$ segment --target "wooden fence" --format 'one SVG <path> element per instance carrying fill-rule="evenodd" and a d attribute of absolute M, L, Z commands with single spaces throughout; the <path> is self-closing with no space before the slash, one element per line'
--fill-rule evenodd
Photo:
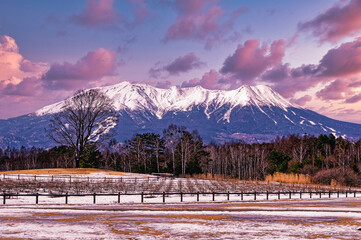
<path fill-rule="evenodd" d="M 145 192 L 137 193 L 100 193 L 78 194 L 39 194 L 41 193 L 30 194 L 8 193 L 4 192 L 1 194 L 3 199 L 3 204 L 6 204 L 6 200 L 12 197 L 35 197 L 35 204 L 39 204 L 39 197 L 65 197 L 65 204 L 68 204 L 69 198 L 72 197 L 80 197 L 89 196 L 93 198 L 93 204 L 96 204 L 96 198 L 100 196 L 118 196 L 118 203 L 122 202 L 121 201 L 121 196 L 138 195 L 139 197 L 140 203 L 144 203 L 144 198 L 147 196 L 162 196 L 162 202 L 165 203 L 166 201 L 166 197 L 172 195 L 179 195 L 180 202 L 183 202 L 183 196 L 188 195 L 196 196 L 196 201 L 199 202 L 200 200 L 200 196 L 208 195 L 212 195 L 212 201 L 216 201 L 216 196 L 220 196 L 222 195 L 227 197 L 227 201 L 229 201 L 231 195 L 235 195 L 240 197 L 235 201 L 243 201 L 245 196 L 252 197 L 253 200 L 257 200 L 257 197 L 261 195 L 265 196 L 267 198 L 264 200 L 269 200 L 269 197 L 273 195 L 277 196 L 277 199 L 280 200 L 282 195 L 288 196 L 288 199 L 318 198 L 322 198 L 322 196 L 329 198 L 337 196 L 339 199 L 340 194 L 344 194 L 346 198 L 349 197 L 357 197 L 357 195 L 361 193 L 361 191 L 324 191 L 286 192 L 257 192 L 201 192 L 192 193 L 172 192 L 168 193 L 164 192 L 160 193 L 143 193 Z"/>

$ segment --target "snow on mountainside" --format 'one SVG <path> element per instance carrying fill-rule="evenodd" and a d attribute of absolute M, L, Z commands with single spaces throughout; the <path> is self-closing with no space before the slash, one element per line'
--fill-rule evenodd
<path fill-rule="evenodd" d="M 116 140 L 121 142 L 131 138 L 137 133 L 153 132 L 161 134 L 164 129 L 173 124 L 185 126 L 189 130 L 197 130 L 206 143 L 212 141 L 219 142 L 241 140 L 248 142 L 265 142 L 274 140 L 278 136 L 286 136 L 292 134 L 309 134 L 317 136 L 321 134 L 333 134 L 337 136 L 343 136 L 353 140 L 358 140 L 361 136 L 361 125 L 331 119 L 317 113 L 292 104 L 270 88 L 266 86 L 243 86 L 237 89 L 228 91 L 224 90 L 208 90 L 199 86 L 187 88 L 172 87 L 168 89 L 160 89 L 144 84 L 134 84 L 127 82 L 123 82 L 116 85 L 98 88 L 111 98 L 118 113 L 118 121 L 108 124 L 114 131 Z M 56 145 L 48 139 L 45 131 L 53 114 L 61 111 L 64 101 L 44 107 L 34 113 L 0 121 L 0 147 L 10 146 L 14 147 L 27 146 L 50 147 Z"/>
<path fill-rule="evenodd" d="M 237 89 L 229 91 L 225 90 L 208 90 L 199 86 L 187 88 L 181 88 L 174 86 L 168 89 L 164 89 L 156 88 L 152 86 L 144 84 L 134 84 L 127 82 L 123 82 L 115 85 L 99 88 L 103 92 L 114 101 L 115 110 L 119 111 L 124 110 L 128 110 L 132 111 L 139 110 L 144 110 L 149 111 L 160 119 L 162 118 L 164 114 L 170 111 L 189 111 L 195 106 L 202 106 L 205 108 L 204 113 L 209 117 L 214 111 L 228 104 L 229 110 L 223 117 L 229 121 L 230 113 L 234 107 L 238 106 L 242 107 L 248 105 L 253 105 L 262 110 L 260 106 L 268 106 L 279 107 L 285 110 L 290 107 L 296 107 L 270 88 L 262 85 L 254 86 L 250 86 L 244 85 Z M 35 112 L 37 116 L 59 112 L 65 101 L 62 101 L 45 107 Z"/>

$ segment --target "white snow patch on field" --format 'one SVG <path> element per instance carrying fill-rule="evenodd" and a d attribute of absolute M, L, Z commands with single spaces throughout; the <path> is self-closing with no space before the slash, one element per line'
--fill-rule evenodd
<path fill-rule="evenodd" d="M 36 239 L 170 239 L 281 239 L 318 239 L 322 238 L 337 239 L 360 239 L 361 233 L 357 230 L 361 224 L 360 198 L 353 199 L 285 201 L 268 203 L 264 202 L 224 203 L 214 204 L 210 203 L 196 204 L 141 204 L 92 206 L 62 205 L 0 206 L 0 236 L 11 239 L 15 238 Z"/>

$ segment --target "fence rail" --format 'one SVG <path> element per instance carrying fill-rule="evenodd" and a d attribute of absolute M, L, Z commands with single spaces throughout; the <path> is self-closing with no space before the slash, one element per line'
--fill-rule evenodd
<path fill-rule="evenodd" d="M 179 201 L 183 202 L 185 194 L 186 195 L 196 196 L 196 201 L 199 202 L 200 200 L 200 196 L 208 195 L 212 195 L 212 201 L 216 201 L 216 196 L 226 196 L 228 201 L 230 200 L 230 196 L 233 195 L 240 196 L 236 201 L 243 201 L 245 196 L 252 197 L 251 201 L 252 200 L 257 200 L 257 197 L 262 195 L 266 198 L 263 200 L 269 200 L 270 196 L 275 195 L 279 201 L 281 198 L 281 196 L 288 196 L 287 200 L 288 199 L 317 198 L 322 198 L 322 196 L 329 198 L 335 197 L 335 194 L 339 198 L 342 193 L 346 197 L 357 197 L 358 194 L 361 194 L 361 191 L 301 191 L 297 192 L 293 191 L 287 192 L 271 192 L 265 191 L 267 192 L 192 192 L 194 193 L 186 192 L 187 193 L 179 192 L 173 192 L 143 193 L 145 192 L 137 193 L 99 193 L 77 194 L 44 194 L 38 193 L 30 194 L 14 193 L 4 192 L 1 194 L 3 199 L 3 204 L 4 204 L 13 197 L 35 197 L 35 204 L 39 204 L 39 197 L 50 197 L 54 198 L 65 197 L 65 204 L 68 204 L 70 197 L 80 197 L 91 196 L 93 199 L 93 204 L 96 204 L 97 197 L 106 196 L 118 196 L 118 203 L 122 202 L 121 201 L 121 196 L 140 196 L 140 203 L 144 203 L 144 198 L 147 196 L 162 196 L 162 202 L 165 203 L 167 196 L 175 195 L 179 195 Z"/>

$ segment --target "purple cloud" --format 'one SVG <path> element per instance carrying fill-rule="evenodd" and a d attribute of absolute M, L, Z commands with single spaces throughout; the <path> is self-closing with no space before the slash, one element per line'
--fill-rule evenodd
<path fill-rule="evenodd" d="M 224 10 L 219 6 L 214 5 L 215 1 L 199 0 L 176 0 L 174 3 L 174 7 L 178 14 L 178 15 L 175 21 L 167 30 L 164 40 L 165 42 L 184 39 L 205 40 L 206 42 L 205 48 L 208 49 L 212 48 L 214 44 L 224 38 L 232 29 L 235 21 L 240 15 L 248 10 L 246 7 L 242 7 L 231 13 L 227 21 L 223 22 L 220 20 L 224 14 Z"/>
<path fill-rule="evenodd" d="M 193 69 L 202 68 L 205 64 L 193 53 L 195 52 L 192 52 L 188 54 L 177 58 L 168 64 L 164 66 L 158 66 L 161 64 L 158 62 L 155 67 L 151 68 L 149 71 L 150 76 L 154 78 L 159 78 L 164 71 L 170 75 L 179 75 L 184 72 L 187 72 Z"/>
<path fill-rule="evenodd" d="M 184 81 L 181 86 L 182 87 L 187 87 L 202 86 L 203 88 L 210 89 L 217 89 L 221 86 L 219 86 L 219 81 L 222 77 L 216 70 L 212 69 L 211 70 L 203 75 L 201 79 L 195 78 L 188 81 Z"/>
<path fill-rule="evenodd" d="M 121 24 L 129 28 L 133 28 L 141 24 L 145 21 L 146 17 L 150 15 L 146 2 L 143 0 L 128 0 L 131 6 L 131 13 L 134 17 L 133 21 L 128 20 L 122 15 L 117 12 L 113 6 L 114 0 L 88 0 L 85 7 L 81 13 L 72 16 L 72 21 L 80 25 L 92 27 L 109 27 L 118 28 L 120 23 Z"/>
<path fill-rule="evenodd" d="M 256 39 L 250 39 L 243 44 L 245 45 L 239 44 L 235 52 L 224 61 L 223 66 L 220 71 L 221 73 L 226 74 L 231 74 L 238 78 L 244 82 L 251 82 L 255 78 L 261 75 L 265 71 L 270 68 L 276 66 L 280 64 L 285 53 L 285 49 L 286 41 L 283 39 L 278 40 L 273 42 L 270 46 L 265 44 L 260 47 L 260 40 Z"/>
<path fill-rule="evenodd" d="M 102 48 L 97 49 L 99 50 L 88 52 L 86 56 L 85 56 L 79 60 L 74 64 L 65 62 L 61 64 L 57 63 L 51 65 L 49 71 L 44 74 L 42 78 L 46 88 L 55 89 L 65 89 L 69 90 L 72 89 L 86 86 L 89 82 L 100 79 L 105 76 L 109 76 L 113 75 L 116 68 L 116 53 Z"/>
<path fill-rule="evenodd" d="M 345 100 L 345 103 L 355 103 L 360 101 L 361 99 L 361 93 L 359 94 L 357 94 Z"/>
<path fill-rule="evenodd" d="M 330 42 L 336 42 L 344 38 L 349 36 L 353 36 L 361 31 L 361 0 L 352 0 L 341 6 L 344 1 L 335 5 L 329 9 L 312 20 L 304 23 L 300 23 L 298 27 L 300 31 L 310 31 L 312 35 L 320 39 L 321 42 L 327 41 Z"/>
<path fill-rule="evenodd" d="M 112 24 L 119 20 L 121 16 L 117 13 L 113 7 L 113 4 L 114 0 L 88 0 L 85 9 L 78 15 L 74 15 L 73 18 L 74 22 L 75 22 L 82 25 L 91 26 L 103 25 Z"/>
<path fill-rule="evenodd" d="M 304 105 L 308 102 L 312 100 L 312 97 L 310 95 L 306 95 L 298 99 L 293 100 L 293 102 L 297 104 L 302 106 Z"/>
<path fill-rule="evenodd" d="M 339 79 L 336 80 L 332 82 L 324 88 L 316 93 L 316 96 L 324 100 L 335 100 L 344 99 L 344 93 L 346 93 L 350 92 L 350 90 L 343 80 Z"/>

